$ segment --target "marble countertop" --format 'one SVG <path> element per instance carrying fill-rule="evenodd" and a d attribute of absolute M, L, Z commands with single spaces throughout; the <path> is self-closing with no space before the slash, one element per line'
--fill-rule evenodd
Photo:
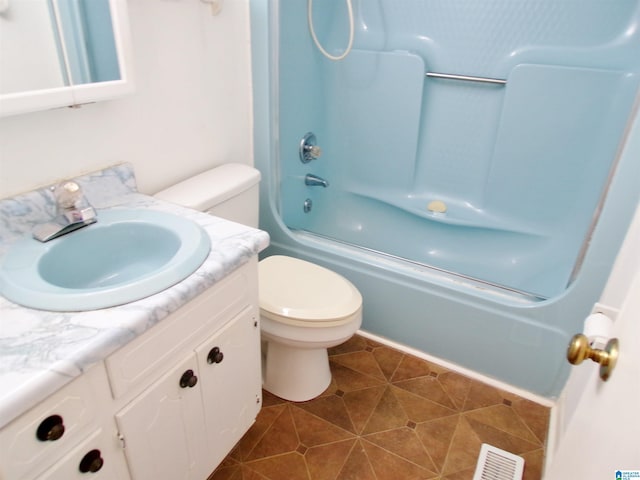
<path fill-rule="evenodd" d="M 176 214 L 193 220 L 203 227 L 211 239 L 211 253 L 196 272 L 181 282 L 157 294 L 122 306 L 76 313 L 42 311 L 21 307 L 0 296 L 0 428 L 41 401 L 87 369 L 153 326 L 214 284 L 268 246 L 270 236 L 265 232 L 159 200 L 137 192 L 133 170 L 128 163 L 73 179 L 79 183 L 89 201 L 100 213 L 100 209 L 121 207 L 154 209 Z M 0 260 L 14 240 L 30 234 L 32 227 L 53 217 L 55 206 L 51 188 L 43 188 L 16 197 L 0 200 Z"/>

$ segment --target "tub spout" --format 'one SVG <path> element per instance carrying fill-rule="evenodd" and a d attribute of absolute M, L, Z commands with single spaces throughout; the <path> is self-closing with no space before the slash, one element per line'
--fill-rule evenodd
<path fill-rule="evenodd" d="M 320 186 L 325 187 L 325 188 L 329 186 L 329 182 L 320 177 L 317 176 L 312 174 L 307 174 L 305 177 L 305 185 L 310 186 Z"/>

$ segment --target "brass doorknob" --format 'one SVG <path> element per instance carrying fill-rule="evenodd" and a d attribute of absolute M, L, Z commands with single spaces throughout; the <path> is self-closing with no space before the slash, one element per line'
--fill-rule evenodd
<path fill-rule="evenodd" d="M 567 359 L 572 365 L 577 365 L 587 358 L 591 359 L 595 362 L 600 364 L 600 377 L 603 381 L 607 381 L 616 365 L 619 352 L 619 341 L 615 337 L 609 340 L 604 349 L 595 349 L 590 346 L 588 338 L 583 334 L 575 334 L 570 342 L 567 351 Z"/>

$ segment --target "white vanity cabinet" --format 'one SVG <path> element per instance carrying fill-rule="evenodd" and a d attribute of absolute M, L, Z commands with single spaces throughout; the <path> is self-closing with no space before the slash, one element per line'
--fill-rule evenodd
<path fill-rule="evenodd" d="M 252 424 L 260 407 L 259 344 L 259 330 L 254 309 L 247 308 L 202 344 L 115 415 L 125 446 L 125 451 L 133 480 L 205 480 Z"/>
<path fill-rule="evenodd" d="M 133 480 L 205 480 L 252 424 L 261 406 L 260 332 L 257 283 L 257 259 L 253 258 L 247 265 L 240 268 L 147 332 L 128 344 L 105 361 L 117 407 L 115 417 L 124 445 L 124 450 Z"/>
<path fill-rule="evenodd" d="M 115 423 L 110 413 L 111 398 L 108 379 L 103 364 L 99 363 L 4 428 L 0 432 L 0 478 L 8 480 L 57 479 L 71 480 L 77 478 L 88 478 L 118 480 L 127 480 L 128 476 L 123 453 L 119 445 Z"/>
<path fill-rule="evenodd" d="M 257 281 L 257 258 L 253 258 L 219 282 L 93 367 L 87 372 L 0 431 L 0 480 L 67 480 L 91 478 L 111 480 L 205 480 L 253 423 L 261 405 L 260 332 Z M 59 441 L 38 441 L 36 433 L 43 420 L 50 417 L 53 438 L 59 434 L 58 417 L 64 418 L 64 433 Z"/>

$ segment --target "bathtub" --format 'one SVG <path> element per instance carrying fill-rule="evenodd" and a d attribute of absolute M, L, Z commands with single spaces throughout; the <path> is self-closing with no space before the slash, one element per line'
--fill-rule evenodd
<path fill-rule="evenodd" d="M 639 33 L 630 27 L 640 20 L 640 3 L 625 1 L 614 11 L 597 0 L 574 4 L 496 1 L 470 6 L 468 2 L 353 0 L 355 44 L 345 59 L 336 63 L 321 55 L 308 33 L 305 2 L 290 0 L 251 3 L 255 122 L 255 164 L 262 171 L 261 225 L 273 238 L 267 254 L 287 254 L 310 260 L 338 271 L 357 285 L 364 297 L 364 330 L 550 399 L 558 395 L 570 371 L 564 355 L 568 343 L 598 299 L 639 199 L 640 161 L 625 154 L 624 144 L 639 131 L 632 129 L 640 74 Z M 339 53 L 347 43 L 348 22 L 343 2 L 316 2 L 313 12 L 317 36 L 329 51 Z M 300 141 L 306 132 L 314 133 L 323 155 L 305 164 L 299 159 Z M 309 172 L 329 181 L 328 187 L 306 185 L 304 179 Z M 444 73 L 499 81 L 472 81 L 440 77 Z"/>

